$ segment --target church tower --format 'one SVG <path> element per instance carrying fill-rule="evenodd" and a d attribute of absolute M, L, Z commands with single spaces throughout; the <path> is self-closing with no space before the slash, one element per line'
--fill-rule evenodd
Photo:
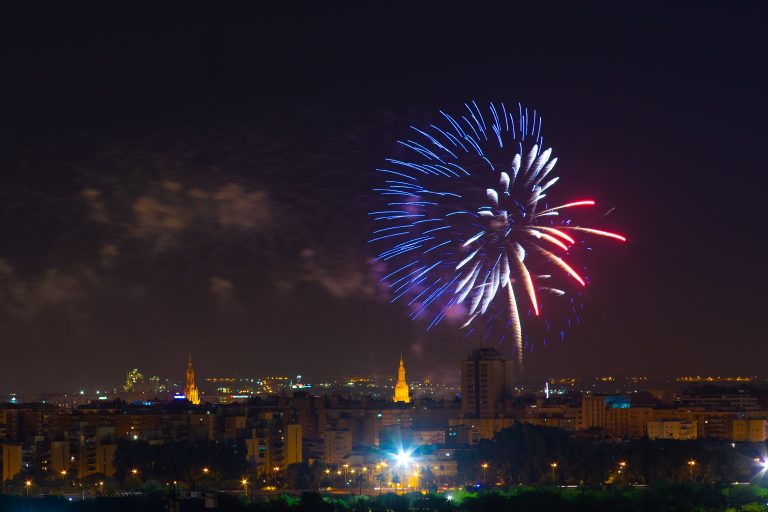
<path fill-rule="evenodd" d="M 194 370 L 192 365 L 191 354 L 189 357 L 188 367 L 186 373 L 186 378 L 185 395 L 188 401 L 196 405 L 200 404 L 200 398 L 199 400 L 198 390 L 195 384 L 194 375 Z"/>
<path fill-rule="evenodd" d="M 410 401 L 409 390 L 406 381 L 406 374 L 403 359 L 401 354 L 399 367 L 398 372 L 398 380 L 394 392 L 393 401 L 396 402 L 409 403 Z"/>

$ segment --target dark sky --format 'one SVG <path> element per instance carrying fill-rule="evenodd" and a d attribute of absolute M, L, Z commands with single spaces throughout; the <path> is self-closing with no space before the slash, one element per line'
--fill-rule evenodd
<path fill-rule="evenodd" d="M 0 189 L 0 392 L 119 383 L 128 368 L 180 379 L 190 351 L 201 376 L 394 372 L 401 350 L 413 375 L 454 376 L 467 345 L 449 328 L 428 336 L 399 306 L 390 305 L 376 285 L 366 241 L 373 171 L 411 124 L 429 121 L 437 109 L 458 110 L 466 99 L 521 101 L 542 112 L 544 137 L 560 159 L 560 193 L 595 196 L 631 242 L 599 251 L 589 265 L 591 279 L 581 325 L 561 341 L 538 347 L 526 357 L 529 375 L 765 373 L 765 269 L 764 158 L 767 116 L 764 25 L 757 12 L 698 9 L 664 11 L 514 11 L 496 12 L 384 10 L 378 12 L 240 11 L 210 4 L 208 8 L 92 9 L 53 8 L 10 13 L 1 20 Z"/>

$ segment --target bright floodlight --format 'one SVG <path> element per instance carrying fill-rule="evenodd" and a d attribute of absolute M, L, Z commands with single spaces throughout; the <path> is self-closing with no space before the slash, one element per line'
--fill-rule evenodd
<path fill-rule="evenodd" d="M 407 465 L 412 461 L 410 454 L 410 453 L 400 450 L 396 456 L 396 458 L 397 464 L 402 466 Z"/>

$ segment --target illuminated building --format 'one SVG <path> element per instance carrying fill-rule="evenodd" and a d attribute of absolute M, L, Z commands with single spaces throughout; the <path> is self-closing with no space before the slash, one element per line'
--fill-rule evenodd
<path fill-rule="evenodd" d="M 137 368 L 132 370 L 128 371 L 126 375 L 126 382 L 123 387 L 124 391 L 128 392 L 134 390 L 138 384 L 142 384 L 144 382 L 144 378 Z"/>
<path fill-rule="evenodd" d="M 607 429 L 610 415 L 612 427 L 616 430 L 629 429 L 628 424 L 628 414 L 609 414 L 613 409 L 618 409 L 623 410 L 630 409 L 630 402 L 624 397 L 616 395 L 607 395 L 595 394 L 593 395 L 583 395 L 581 401 L 582 420 L 579 426 L 579 430 L 588 430 L 594 428 Z"/>
<path fill-rule="evenodd" d="M 68 441 L 51 441 L 49 455 L 49 469 L 55 474 L 61 474 L 62 471 L 68 471 L 70 468 L 70 449 Z"/>
<path fill-rule="evenodd" d="M 393 399 L 394 402 L 406 403 L 410 403 L 411 399 L 410 400 L 409 390 L 406 381 L 406 374 L 403 359 L 401 354 L 399 367 L 398 372 L 398 379 L 395 387 Z"/>
<path fill-rule="evenodd" d="M 683 420 L 663 420 L 648 422 L 648 439 L 660 439 L 692 440 L 697 438 L 697 426 L 696 422 Z"/>
<path fill-rule="evenodd" d="M 18 474 L 21 472 L 22 458 L 22 445 L 2 445 L 2 481 L 11 480 Z"/>
<path fill-rule="evenodd" d="M 274 467 L 284 468 L 289 465 L 302 462 L 303 456 L 302 450 L 303 438 L 301 424 L 285 423 L 286 418 L 280 410 L 279 405 L 276 410 L 269 406 L 261 410 L 253 409 L 249 412 L 247 425 L 237 433 L 237 439 L 243 439 L 246 447 L 246 458 L 250 466 L 255 469 L 257 476 L 273 475 Z"/>
<path fill-rule="evenodd" d="M 512 370 L 512 363 L 503 359 L 500 352 L 493 348 L 481 348 L 471 352 L 462 364 L 461 373 L 461 408 L 462 416 L 470 418 L 494 418 L 495 409 L 507 396 L 511 388 Z"/>
<path fill-rule="evenodd" d="M 187 400 L 193 404 L 197 405 L 201 403 L 200 402 L 197 386 L 196 388 L 194 377 L 194 370 L 192 365 L 191 354 L 189 357 L 188 367 L 186 373 L 186 378 L 185 395 Z"/>
<path fill-rule="evenodd" d="M 768 436 L 768 420 L 764 419 L 736 419 L 732 421 L 732 440 L 739 442 L 764 443 Z"/>
<path fill-rule="evenodd" d="M 287 424 L 285 430 L 284 465 L 288 465 L 301 463 L 303 461 L 302 456 L 302 428 L 301 424 Z"/>

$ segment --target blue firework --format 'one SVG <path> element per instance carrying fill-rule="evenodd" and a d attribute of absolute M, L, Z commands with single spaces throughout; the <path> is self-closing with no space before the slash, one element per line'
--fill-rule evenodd
<path fill-rule="evenodd" d="M 402 301 L 411 306 L 411 318 L 426 316 L 429 330 L 449 315 L 460 318 L 463 329 L 477 319 L 501 308 L 507 315 L 506 325 L 513 339 L 518 362 L 522 366 L 521 306 L 537 317 L 541 312 L 540 296 L 544 293 L 563 296 L 570 285 L 559 285 L 569 280 L 578 287 L 587 283 L 565 260 L 578 234 L 591 234 L 626 241 L 623 235 L 576 225 L 561 215 L 570 208 L 595 205 L 594 200 L 578 200 L 548 208 L 544 200 L 549 190 L 560 179 L 551 173 L 557 162 L 550 149 L 543 150 L 540 115 L 518 104 L 512 112 L 502 103 L 490 103 L 484 111 L 472 100 L 463 112 L 453 115 L 440 111 L 441 122 L 422 127 L 412 126 L 412 138 L 398 141 L 399 154 L 377 170 L 384 178 L 383 185 L 374 189 L 384 199 L 382 208 L 370 213 L 374 226 L 370 242 L 378 248 L 377 259 L 387 264 L 388 272 L 381 280 L 391 291 L 393 301 Z"/>

